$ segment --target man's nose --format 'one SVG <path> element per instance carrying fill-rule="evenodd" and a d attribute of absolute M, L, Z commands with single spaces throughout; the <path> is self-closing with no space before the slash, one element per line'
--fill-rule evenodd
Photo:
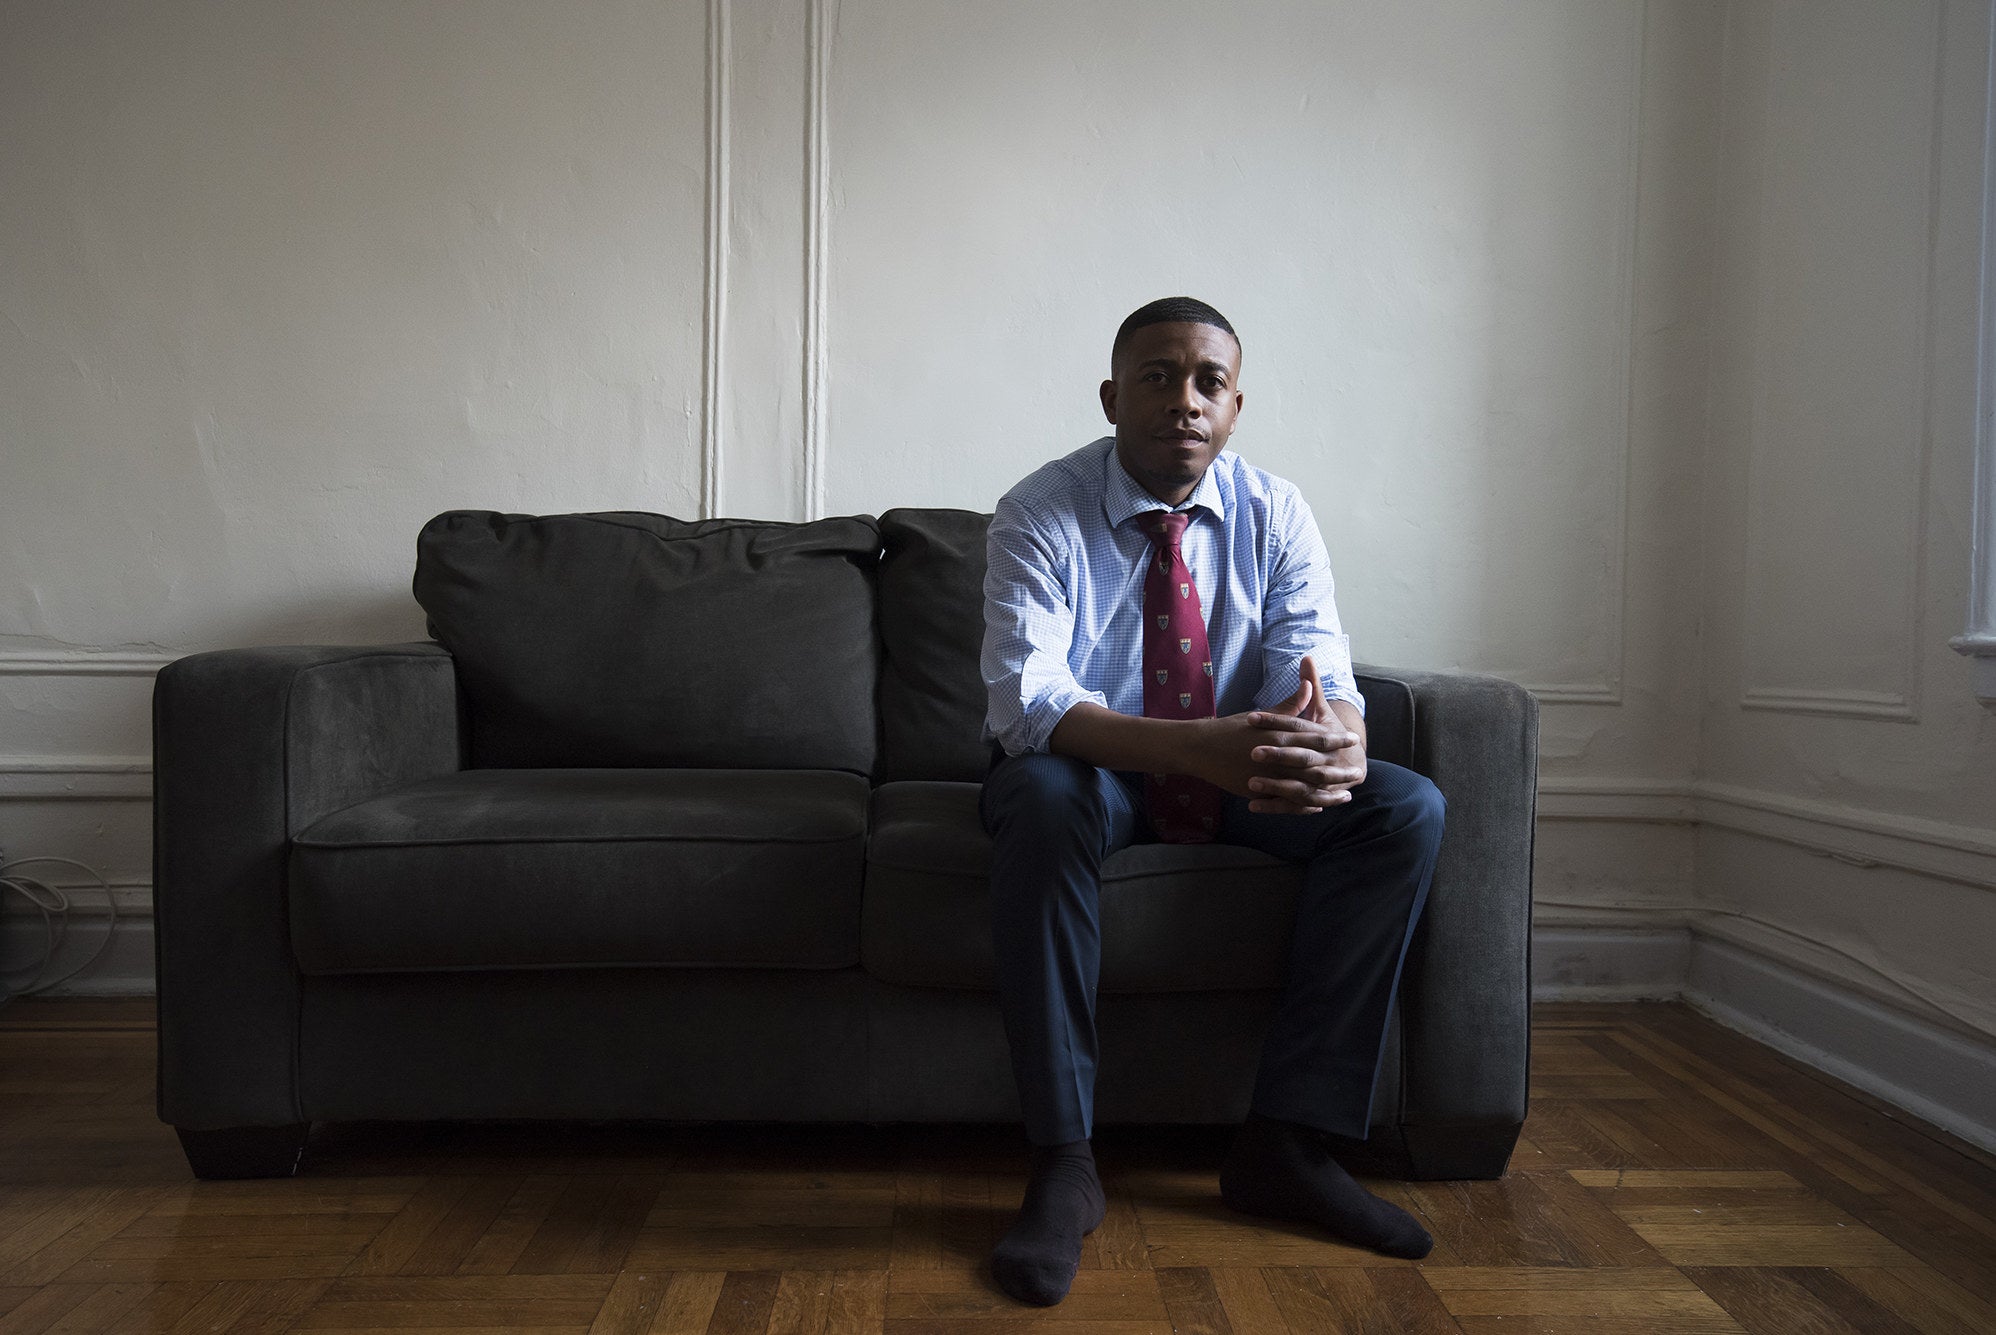
<path fill-rule="evenodd" d="M 1201 415 L 1202 405 L 1199 395 L 1190 379 L 1177 382 L 1171 405 L 1174 411 L 1182 412 L 1194 417 Z"/>

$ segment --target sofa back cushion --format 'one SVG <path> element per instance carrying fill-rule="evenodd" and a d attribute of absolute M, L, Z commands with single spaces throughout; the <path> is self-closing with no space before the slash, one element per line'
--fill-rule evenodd
<path fill-rule="evenodd" d="M 985 534 L 991 515 L 960 510 L 894 509 L 880 517 L 883 552 L 879 578 L 882 657 L 880 691 L 882 730 L 877 782 L 914 779 L 981 782 L 989 769 L 990 749 L 981 737 L 987 702 L 979 665 L 983 635 L 983 581 L 986 567 Z"/>
<path fill-rule="evenodd" d="M 474 767 L 613 766 L 832 769 L 871 773 L 877 749 L 877 660 L 873 582 L 880 532 L 871 516 L 835 518 L 799 524 L 719 519 L 695 522 L 633 512 L 540 516 L 458 511 L 438 515 L 419 534 L 414 593 L 430 618 L 431 634 L 453 654 L 468 711 L 471 762 Z"/>
<path fill-rule="evenodd" d="M 993 753 L 981 737 L 987 702 L 980 669 L 986 531 L 991 515 L 957 510 L 894 509 L 879 517 L 883 551 L 879 582 L 881 643 L 881 751 L 874 777 L 878 783 L 906 780 L 983 782 Z M 1368 754 L 1374 758 L 1409 766 L 1414 753 L 1414 709 L 1411 688 L 1401 680 L 1360 669 L 1355 676 L 1367 703 Z"/>

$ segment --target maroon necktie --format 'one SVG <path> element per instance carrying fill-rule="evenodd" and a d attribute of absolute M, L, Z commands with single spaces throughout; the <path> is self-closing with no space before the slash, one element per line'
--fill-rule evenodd
<path fill-rule="evenodd" d="M 1145 573 L 1143 609 L 1143 695 L 1145 717 L 1186 719 L 1215 717 L 1214 677 L 1201 601 L 1180 547 L 1189 515 L 1155 510 L 1138 520 L 1153 542 Z M 1152 773 L 1145 782 L 1148 813 L 1157 836 L 1166 843 L 1203 843 L 1215 839 L 1222 807 L 1223 791 L 1206 781 L 1187 775 Z"/>

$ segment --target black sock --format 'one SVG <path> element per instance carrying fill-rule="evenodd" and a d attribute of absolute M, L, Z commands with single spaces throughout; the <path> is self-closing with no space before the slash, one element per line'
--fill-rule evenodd
<path fill-rule="evenodd" d="M 1392 1256 L 1417 1259 L 1430 1253 L 1433 1243 L 1427 1231 L 1407 1212 L 1367 1191 L 1336 1162 L 1316 1134 L 1307 1127 L 1251 1114 L 1236 1139 L 1220 1176 L 1221 1195 L 1228 1205 L 1245 1213 L 1315 1223 L 1343 1240 Z"/>
<path fill-rule="evenodd" d="M 1088 1140 L 1049 1147 L 1036 1147 L 1032 1154 L 1029 1182 L 1019 1217 L 992 1254 L 992 1273 L 999 1287 L 1020 1302 L 1049 1307 L 1064 1298 L 1077 1273 L 1083 1237 L 1102 1222 L 1107 1207 Z"/>

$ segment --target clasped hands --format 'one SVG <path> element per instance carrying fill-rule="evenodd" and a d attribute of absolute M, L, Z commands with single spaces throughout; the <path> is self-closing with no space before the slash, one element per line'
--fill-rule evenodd
<path fill-rule="evenodd" d="M 1279 706 L 1202 721 L 1191 743 L 1189 771 L 1232 793 L 1249 798 L 1250 811 L 1273 814 L 1312 814 L 1350 800 L 1350 789 L 1363 782 L 1367 772 L 1363 740 L 1342 723 L 1326 701 L 1314 661 L 1304 657 L 1298 691 Z"/>

